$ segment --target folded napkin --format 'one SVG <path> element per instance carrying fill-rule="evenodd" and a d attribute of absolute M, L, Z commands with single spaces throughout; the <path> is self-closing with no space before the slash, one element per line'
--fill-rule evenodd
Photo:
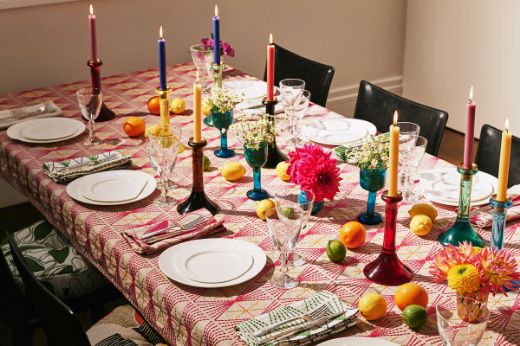
<path fill-rule="evenodd" d="M 493 213 L 493 207 L 489 205 L 485 205 L 485 206 L 473 208 L 470 215 L 470 222 L 480 228 L 492 227 Z M 512 187 L 508 189 L 508 195 L 511 199 L 513 204 L 508 210 L 507 208 L 506 222 L 515 220 L 520 219 L 520 184 Z"/>
<path fill-rule="evenodd" d="M 115 168 L 124 168 L 130 166 L 132 162 L 130 157 L 123 154 L 117 151 L 109 151 L 95 155 L 70 159 L 57 162 L 45 162 L 43 165 L 44 172 L 53 180 L 60 183 L 68 182 L 82 176 Z"/>
<path fill-rule="evenodd" d="M 61 115 L 62 113 L 61 109 L 51 101 L 47 101 L 42 103 L 30 106 L 0 111 L 0 130 L 5 129 L 19 122 L 31 119 L 51 117 L 55 117 Z"/>
<path fill-rule="evenodd" d="M 327 291 L 321 291 L 302 301 L 283 307 L 279 308 L 250 320 L 236 325 L 235 329 L 239 336 L 249 345 L 268 345 L 291 344 L 299 345 L 314 344 L 319 340 L 341 331 L 355 324 L 356 322 L 356 314 L 358 310 L 343 303 L 339 297 L 332 293 Z M 309 323 L 302 318 L 289 322 L 266 334 L 258 337 L 253 335 L 279 322 L 291 320 L 295 317 L 310 313 L 323 305 L 327 305 L 332 315 L 338 315 L 318 325 L 309 327 Z M 282 335 L 288 330 L 294 328 L 298 330 L 292 334 L 279 338 L 278 335 Z"/>
<path fill-rule="evenodd" d="M 122 233 L 131 246 L 137 253 L 146 255 L 154 253 L 186 240 L 199 238 L 225 230 L 223 225 L 223 221 L 217 221 L 207 209 L 202 209 L 182 215 L 178 215 L 172 219 L 164 220 L 156 224 L 141 226 L 127 230 Z M 156 234 L 153 236 L 145 239 L 141 239 L 144 235 Z M 159 232 L 167 228 L 164 232 Z"/>

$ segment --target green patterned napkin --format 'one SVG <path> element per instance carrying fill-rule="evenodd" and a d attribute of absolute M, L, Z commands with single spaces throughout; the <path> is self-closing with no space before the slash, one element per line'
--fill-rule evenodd
<path fill-rule="evenodd" d="M 321 291 L 302 301 L 283 307 L 278 308 L 270 312 L 236 325 L 235 329 L 239 336 L 249 345 L 276 345 L 287 344 L 298 345 L 315 344 L 317 341 L 348 328 L 356 323 L 356 314 L 358 310 L 345 304 L 341 299 L 331 292 L 325 291 Z M 309 327 L 307 322 L 302 318 L 289 322 L 270 332 L 264 335 L 256 337 L 254 334 L 269 327 L 271 325 L 310 313 L 323 305 L 327 305 L 332 315 L 338 315 L 318 325 Z M 293 334 L 284 336 L 285 332 L 293 328 L 298 329 Z"/>
<path fill-rule="evenodd" d="M 53 180 L 60 183 L 68 182 L 82 176 L 115 168 L 124 168 L 131 165 L 131 158 L 117 151 L 109 151 L 100 154 L 89 156 L 70 159 L 57 162 L 45 162 L 43 165 L 44 172 Z"/>

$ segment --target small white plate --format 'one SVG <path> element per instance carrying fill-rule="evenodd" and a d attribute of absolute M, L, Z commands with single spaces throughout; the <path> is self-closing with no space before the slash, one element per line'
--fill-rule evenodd
<path fill-rule="evenodd" d="M 217 239 L 202 239 L 189 241 L 174 245 L 163 252 L 159 258 L 159 268 L 166 276 L 175 281 L 189 286 L 207 288 L 227 287 L 237 285 L 245 282 L 255 277 L 264 268 L 266 261 L 266 256 L 262 249 L 252 243 L 240 240 L 216 238 Z M 220 258 L 223 254 L 221 249 L 226 249 L 227 252 L 232 251 L 245 263 L 237 264 L 237 259 L 229 256 Z M 192 259 L 193 263 L 187 265 L 190 267 L 186 270 L 178 269 L 186 266 L 186 259 L 190 255 L 199 254 L 202 260 Z M 218 258 L 219 263 L 230 263 L 231 266 L 210 264 L 207 261 L 211 259 L 216 262 Z M 230 280 L 224 281 L 218 277 L 229 279 Z M 204 281 L 219 281 L 217 282 L 202 282 Z M 187 275 L 186 271 L 191 272 Z M 242 271 L 242 274 L 236 274 Z M 249 255 L 249 259 L 245 255 Z M 239 275 L 232 279 L 230 278 Z"/>
<path fill-rule="evenodd" d="M 66 189 L 67 193 L 75 200 L 84 203 L 95 205 L 118 205 L 136 202 L 147 197 L 155 191 L 156 187 L 156 182 L 153 177 L 141 171 L 133 170 L 115 170 L 109 171 L 101 172 L 81 177 L 70 182 Z M 100 181 L 105 182 L 110 180 L 125 181 L 138 182 L 142 182 L 141 189 L 139 193 L 133 198 L 122 200 L 115 194 L 103 201 L 94 200 L 86 197 L 82 194 L 84 190 L 83 186 L 91 186 Z M 109 190 L 106 196 L 115 191 Z M 96 194 L 95 199 L 102 198 Z M 96 187 L 94 191 L 99 191 Z"/>
<path fill-rule="evenodd" d="M 30 143 L 37 143 L 41 144 L 58 142 L 70 139 L 80 135 L 85 131 L 85 125 L 79 121 L 74 119 L 59 117 L 52 118 L 43 118 L 24 121 L 11 126 L 6 131 L 8 137 L 15 140 Z M 66 131 L 71 134 L 63 137 L 48 139 L 38 139 L 26 138 L 24 135 L 26 128 L 29 136 L 34 136 L 37 138 L 41 138 L 50 135 L 56 137 L 58 134 L 52 130 L 53 128 L 70 129 Z M 44 129 L 50 129 L 47 131 Z"/>
<path fill-rule="evenodd" d="M 223 84 L 224 87 L 228 89 L 234 93 L 244 101 L 257 99 L 262 98 L 266 96 L 267 90 L 267 85 L 264 81 L 242 80 L 234 80 L 230 81 L 225 81 Z"/>
<path fill-rule="evenodd" d="M 81 195 L 93 201 L 102 202 L 118 202 L 131 200 L 136 198 L 146 186 L 147 182 L 147 178 L 136 176 L 131 179 L 123 176 L 105 175 L 99 175 L 93 174 L 89 180 L 85 181 L 83 185 L 80 186 L 80 191 Z"/>
<path fill-rule="evenodd" d="M 53 140 L 69 137 L 74 134 L 78 131 L 76 124 L 65 121 L 61 118 L 62 121 L 52 121 L 52 123 L 46 122 L 37 122 L 27 125 L 21 130 L 21 134 L 24 138 L 32 140 L 40 141 Z"/>
<path fill-rule="evenodd" d="M 368 346 L 395 346 L 400 344 L 393 343 L 389 341 L 382 338 L 368 337 L 343 337 L 329 340 L 322 343 L 318 344 L 318 346 L 357 346 L 361 345 Z"/>
<path fill-rule="evenodd" d="M 342 119 L 335 119 L 315 121 L 304 126 L 302 130 L 303 135 L 314 142 L 326 145 L 332 145 L 336 146 L 358 141 L 370 135 L 376 134 L 377 130 L 374 124 L 364 120 L 348 118 L 344 118 Z"/>

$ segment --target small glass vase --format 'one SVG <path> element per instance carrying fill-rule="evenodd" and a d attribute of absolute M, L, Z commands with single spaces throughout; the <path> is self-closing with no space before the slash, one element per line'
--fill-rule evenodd
<path fill-rule="evenodd" d="M 312 208 L 311 215 L 315 215 L 321 211 L 323 209 L 324 205 L 324 201 L 322 200 L 318 202 L 314 201 L 313 207 Z M 301 203 L 305 203 L 309 202 L 307 196 L 306 192 L 302 190 L 298 196 L 298 202 Z"/>
<path fill-rule="evenodd" d="M 381 190 L 385 185 L 386 169 L 360 169 L 360 184 L 363 189 L 369 191 L 367 205 L 367 210 L 358 216 L 358 220 L 362 223 L 368 225 L 374 225 L 378 224 L 382 222 L 382 217 L 380 213 L 375 212 L 375 203 L 376 199 L 377 191 Z"/>
<path fill-rule="evenodd" d="M 233 122 L 233 109 L 223 113 L 212 110 L 211 113 L 211 118 L 214 126 L 220 131 L 221 147 L 214 152 L 216 156 L 222 158 L 226 158 L 233 157 L 235 154 L 234 150 L 228 149 L 227 144 L 227 133 L 230 126 Z"/>
<path fill-rule="evenodd" d="M 489 296 L 489 291 L 485 289 L 480 289 L 474 292 L 462 294 L 457 293 L 457 311 L 460 318 L 462 320 L 469 323 L 480 322 L 488 313 L 487 309 L 487 305 Z"/>
<path fill-rule="evenodd" d="M 246 193 L 247 197 L 252 200 L 259 201 L 268 198 L 269 195 L 267 191 L 261 188 L 261 169 L 265 164 L 267 160 L 268 150 L 268 146 L 267 142 L 263 142 L 258 149 L 250 148 L 244 145 L 245 160 L 253 170 L 253 181 L 254 187 Z"/>

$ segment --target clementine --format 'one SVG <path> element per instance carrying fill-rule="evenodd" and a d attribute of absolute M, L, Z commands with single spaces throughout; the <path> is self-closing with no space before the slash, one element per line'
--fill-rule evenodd
<path fill-rule="evenodd" d="M 145 122 L 142 118 L 133 116 L 129 116 L 131 117 L 127 117 L 123 125 L 123 128 L 126 134 L 131 137 L 137 137 L 143 135 L 145 131 Z"/>
<path fill-rule="evenodd" d="M 159 97 L 157 96 L 152 96 L 147 102 L 147 106 L 150 113 L 154 115 L 160 115 L 160 106 Z"/>
<path fill-rule="evenodd" d="M 414 304 L 419 305 L 426 308 L 428 303 L 428 295 L 425 289 L 421 285 L 413 283 L 407 283 L 398 287 L 394 299 L 396 304 L 402 312 L 407 306 Z"/>
<path fill-rule="evenodd" d="M 364 245 L 366 238 L 366 230 L 364 226 L 360 223 L 356 221 L 349 221 L 342 226 L 339 232 L 339 239 L 347 248 L 351 249 L 358 248 Z"/>

